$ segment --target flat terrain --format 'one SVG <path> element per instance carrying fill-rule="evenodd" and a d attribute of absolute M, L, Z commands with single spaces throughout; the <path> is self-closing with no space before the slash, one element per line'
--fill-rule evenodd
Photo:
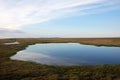
<path fill-rule="evenodd" d="M 40 64 L 30 62 L 18 61 L 14 60 L 10 60 L 9 57 L 13 55 L 17 52 L 26 48 L 27 46 L 38 43 L 49 43 L 54 42 L 52 43 L 69 42 L 74 42 L 88 45 L 103 46 L 107 46 L 111 47 L 112 46 L 116 47 L 120 47 L 120 38 L 18 38 L 16 39 L 0 39 L 0 80 L 120 80 L 120 64 L 116 65 L 105 65 L 87 66 L 51 66 Z M 21 44 L 8 45 L 4 45 L 4 43 L 13 42 L 14 42 L 17 41 Z"/>

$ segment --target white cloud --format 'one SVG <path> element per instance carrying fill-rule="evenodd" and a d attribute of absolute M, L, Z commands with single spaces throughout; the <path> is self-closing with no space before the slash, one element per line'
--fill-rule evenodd
<path fill-rule="evenodd" d="M 27 33 L 20 30 L 14 30 L 10 29 L 0 28 L 0 39 L 3 38 L 21 38 L 30 37 L 28 38 L 33 37 L 31 38 L 40 37 L 34 34 Z"/>
<path fill-rule="evenodd" d="M 81 15 L 85 14 L 96 13 L 101 11 L 101 8 L 103 12 L 104 10 L 104 8 L 110 9 L 114 7 L 119 5 L 120 1 L 118 0 L 0 0 L 0 28 L 14 29 L 18 29 L 24 26 L 25 25 L 31 24 L 40 23 L 54 19 L 59 18 L 65 16 L 69 16 L 77 14 Z M 90 11 L 94 10 L 93 11 L 93 12 Z"/>

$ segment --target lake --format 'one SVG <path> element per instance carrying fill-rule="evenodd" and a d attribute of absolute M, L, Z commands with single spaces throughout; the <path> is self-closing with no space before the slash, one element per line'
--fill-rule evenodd
<path fill-rule="evenodd" d="M 91 45 L 85 45 L 78 43 L 41 43 L 39 44 L 31 45 L 26 48 L 25 50 L 20 50 L 22 51 L 16 52 L 18 53 L 10 57 L 13 60 L 18 60 L 34 62 L 43 64 L 52 65 L 64 65 L 68 66 L 73 65 L 96 65 L 113 64 L 120 64 L 120 47 L 104 47 L 106 46 L 99 47 Z"/>

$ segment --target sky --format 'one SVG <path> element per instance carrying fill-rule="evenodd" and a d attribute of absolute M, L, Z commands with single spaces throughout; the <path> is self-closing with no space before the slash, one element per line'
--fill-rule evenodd
<path fill-rule="evenodd" d="M 62 38 L 69 37 L 77 38 L 94 37 L 120 37 L 120 0 L 0 0 L 0 38 L 8 38 L 35 37 L 33 38 L 42 37 L 64 37 Z"/>

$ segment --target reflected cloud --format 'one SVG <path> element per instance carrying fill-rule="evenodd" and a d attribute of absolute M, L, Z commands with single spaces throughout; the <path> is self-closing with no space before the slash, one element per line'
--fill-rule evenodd
<path fill-rule="evenodd" d="M 97 47 L 88 45 L 84 45 L 80 44 L 78 46 L 78 43 L 47 43 L 45 44 L 40 44 L 32 45 L 32 46 L 27 48 L 27 49 L 17 52 L 17 54 L 10 57 L 10 59 L 15 60 L 29 61 L 43 64 L 52 65 L 64 65 L 68 66 L 73 65 L 94 65 L 111 64 L 119 64 L 120 58 L 119 59 L 120 53 L 119 55 L 120 49 L 118 48 L 101 47 Z"/>
<path fill-rule="evenodd" d="M 68 66 L 73 65 L 86 65 L 93 64 L 95 63 L 90 63 L 90 61 L 86 61 L 80 60 L 76 61 L 72 61 L 71 58 L 56 58 L 53 56 L 52 56 L 42 53 L 29 52 L 24 50 L 22 51 L 20 51 L 15 55 L 9 58 L 13 60 L 18 60 L 27 61 L 39 63 L 43 64 L 52 65 L 64 65 Z"/>
<path fill-rule="evenodd" d="M 15 41 L 17 42 L 5 43 L 3 44 L 5 45 L 10 45 L 19 44 L 19 42 Z"/>
<path fill-rule="evenodd" d="M 39 53 L 24 51 L 24 50 L 17 53 L 17 54 L 11 57 L 10 58 L 10 59 L 15 60 L 29 61 L 43 64 L 52 65 L 76 65 L 74 64 L 69 62 L 69 59 L 68 61 L 64 59 L 61 59 L 53 57 L 49 55 L 47 55 L 43 53 Z"/>

